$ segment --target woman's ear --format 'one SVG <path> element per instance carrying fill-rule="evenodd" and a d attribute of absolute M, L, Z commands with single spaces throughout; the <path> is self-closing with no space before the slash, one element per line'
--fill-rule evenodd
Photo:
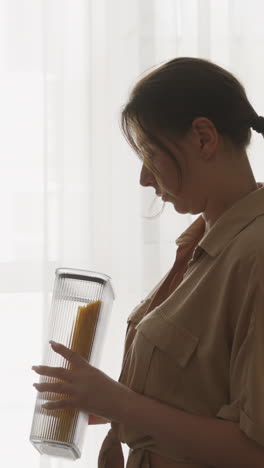
<path fill-rule="evenodd" d="M 214 154 L 217 144 L 218 138 L 216 129 L 213 123 L 209 119 L 202 117 L 194 119 L 192 126 L 194 132 L 199 142 L 199 149 L 203 151 L 203 156 L 210 157 L 213 152 Z"/>

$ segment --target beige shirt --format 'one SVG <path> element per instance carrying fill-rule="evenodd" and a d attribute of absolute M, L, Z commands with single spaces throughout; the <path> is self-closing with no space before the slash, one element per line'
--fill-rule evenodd
<path fill-rule="evenodd" d="M 221 418 L 239 423 L 240 429 L 250 438 L 264 447 L 264 183 L 258 183 L 258 189 L 242 198 L 222 214 L 205 236 L 205 223 L 201 214 L 176 241 L 178 248 L 175 262 L 172 268 L 152 291 L 129 315 L 122 369 L 119 380 L 136 392 L 187 412 L 212 418 Z M 126 468 L 161 468 L 165 467 L 186 468 L 211 468 L 188 457 L 181 457 L 173 447 L 164 453 L 151 437 L 122 424 L 112 423 L 111 428 L 102 445 L 98 461 L 98 468 L 123 468 L 124 464 L 120 441 L 131 447 Z"/>

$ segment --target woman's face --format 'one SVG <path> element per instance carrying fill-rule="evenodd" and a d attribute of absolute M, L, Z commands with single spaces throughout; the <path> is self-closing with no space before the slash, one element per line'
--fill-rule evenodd
<path fill-rule="evenodd" d="M 208 228 L 211 228 L 218 217 L 236 201 L 250 192 L 258 188 L 245 150 L 236 150 L 231 144 L 227 144 L 217 132 L 212 122 L 206 118 L 198 117 L 193 121 L 192 126 L 184 138 L 179 139 L 175 138 L 173 142 L 163 138 L 162 142 L 169 151 L 169 153 L 153 147 L 150 155 L 152 163 L 161 175 L 157 176 L 143 164 L 140 177 L 140 185 L 145 186 L 151 186 L 159 193 L 165 194 L 164 200 L 173 203 L 175 210 L 180 213 L 198 214 L 202 213 Z M 175 160 L 179 165 L 182 171 L 180 180 Z"/>
<path fill-rule="evenodd" d="M 143 186 L 151 186 L 155 189 L 156 193 L 163 195 L 163 200 L 173 203 L 175 210 L 180 213 L 186 213 L 197 214 L 202 212 L 204 204 L 203 201 L 204 175 L 203 171 L 204 169 L 200 159 L 197 155 L 197 151 L 192 139 L 187 136 L 179 142 L 170 142 L 163 140 L 163 144 L 167 147 L 171 154 L 169 154 L 153 146 L 151 148 L 151 161 L 153 165 L 159 172 L 161 176 L 158 176 L 143 163 L 140 178 L 140 184 Z M 180 178 L 177 165 L 174 160 L 176 160 L 181 169 L 181 173 L 182 177 Z M 172 154 L 174 159 L 169 155 Z"/>

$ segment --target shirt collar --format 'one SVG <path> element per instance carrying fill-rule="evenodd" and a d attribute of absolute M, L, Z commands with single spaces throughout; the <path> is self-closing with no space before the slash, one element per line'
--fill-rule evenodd
<path fill-rule="evenodd" d="M 232 238 L 233 238 L 257 217 L 264 214 L 264 182 L 257 182 L 258 188 L 241 199 L 237 201 L 220 216 L 209 231 L 205 235 L 205 222 L 203 216 L 201 215 L 176 239 L 176 243 L 178 246 L 189 245 L 197 242 L 197 246 L 194 251 L 193 260 L 201 254 L 201 249 L 205 250 L 211 257 L 217 256 Z"/>

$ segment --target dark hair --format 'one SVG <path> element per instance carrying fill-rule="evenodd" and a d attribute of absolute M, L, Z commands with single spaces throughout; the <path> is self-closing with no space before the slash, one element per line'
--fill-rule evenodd
<path fill-rule="evenodd" d="M 245 150 L 251 141 L 251 126 L 259 127 L 258 115 L 249 102 L 243 86 L 234 75 L 218 65 L 208 60 L 191 57 L 180 57 L 169 61 L 150 72 L 138 81 L 132 90 L 127 103 L 124 107 L 121 114 L 121 128 L 126 139 L 139 157 L 154 173 L 159 174 L 151 162 L 151 143 L 166 152 L 175 162 L 181 177 L 180 167 L 168 149 L 161 141 L 160 136 L 169 138 L 184 137 L 190 129 L 193 121 L 197 117 L 206 117 L 212 121 L 223 140 L 232 144 L 239 149 Z M 264 135 L 264 126 L 262 121 L 261 129 L 256 130 Z"/>

